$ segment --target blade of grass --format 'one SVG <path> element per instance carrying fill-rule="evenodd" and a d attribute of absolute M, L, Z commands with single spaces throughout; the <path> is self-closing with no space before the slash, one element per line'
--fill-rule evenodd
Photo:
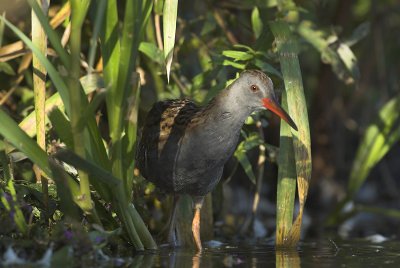
<path fill-rule="evenodd" d="M 101 27 L 103 24 L 105 10 L 107 2 L 106 0 L 100 0 L 95 4 L 97 4 L 96 13 L 93 30 L 93 33 L 90 39 L 90 47 L 88 55 L 88 59 L 89 73 L 93 70 L 93 68 L 95 57 L 97 46 L 97 41 L 100 31 Z"/>
<path fill-rule="evenodd" d="M 111 173 L 97 165 L 96 164 L 84 159 L 71 151 L 65 150 L 61 150 L 54 154 L 54 157 L 62 161 L 86 172 L 89 173 L 99 181 L 105 184 L 111 188 L 117 187 L 121 182 L 120 180 L 114 177 Z"/>
<path fill-rule="evenodd" d="M 3 40 L 4 36 L 4 32 L 5 26 L 4 21 L 0 21 L 0 47 L 2 47 Z M 5 12 L 5 10 L 2 14 L 2 15 L 4 18 L 6 14 Z"/>
<path fill-rule="evenodd" d="M 163 19 L 163 36 L 165 65 L 166 67 L 167 77 L 169 83 L 169 79 L 172 62 L 175 40 L 176 26 L 177 16 L 178 4 L 178 0 L 165 0 L 164 4 Z"/>
<path fill-rule="evenodd" d="M 93 98 L 87 107 L 85 107 L 82 115 L 80 119 L 79 120 L 78 125 L 81 129 L 82 128 L 87 124 L 89 117 L 94 115 L 96 111 L 103 102 L 105 99 L 106 95 L 106 91 L 104 90 L 105 89 L 98 91 L 96 95 Z"/>
<path fill-rule="evenodd" d="M 81 84 L 86 94 L 90 94 L 95 90 L 99 88 L 104 88 L 104 82 L 102 77 L 97 74 L 91 74 L 81 77 L 80 80 Z M 24 118 L 24 119 L 19 125 L 21 129 L 22 129 L 31 137 L 35 137 L 35 132 L 36 118 L 35 111 L 34 111 Z M 57 92 L 47 99 L 45 105 L 45 112 L 47 116 L 55 106 L 64 112 L 64 105 L 62 101 L 59 93 Z M 48 122 L 47 117 L 46 119 L 46 125 Z"/>
<path fill-rule="evenodd" d="M 357 151 L 352 167 L 346 196 L 336 207 L 334 211 L 327 220 L 327 225 L 334 225 L 340 222 L 343 217 L 341 217 L 342 209 L 349 201 L 353 199 L 355 195 L 363 184 L 374 167 L 386 154 L 390 150 L 394 144 L 400 140 L 400 114 L 399 110 L 400 104 L 400 96 L 391 99 L 381 108 L 377 117 L 367 128 L 359 145 Z"/>
<path fill-rule="evenodd" d="M 53 127 L 61 140 L 67 145 L 67 148 L 73 149 L 73 140 L 71 127 L 70 123 L 65 116 L 60 110 L 56 108 L 49 113 L 49 118 L 51 122 Z M 102 185 L 95 174 L 89 174 L 91 183 L 103 199 L 107 202 L 111 202 L 111 197 L 110 188 L 106 185 Z M 96 152 L 96 149 L 92 148 L 96 145 L 92 146 L 86 146 L 86 149 L 94 153 Z M 85 132 L 87 138 L 84 139 L 90 139 L 90 143 L 96 143 L 89 135 L 89 133 Z M 102 166 L 100 161 L 93 160 L 97 163 L 104 168 L 107 168 L 107 166 Z M 86 115 L 83 117 L 87 119 Z M 90 104 L 87 108 L 91 107 Z"/>
<path fill-rule="evenodd" d="M 68 89 L 64 81 L 59 73 L 46 57 L 40 51 L 31 41 L 26 35 L 1 15 L 0 18 L 32 51 L 33 53 L 43 65 L 45 67 L 57 90 L 59 92 L 64 104 L 66 105 L 67 114 L 70 114 L 69 103 L 70 103 Z"/>
<path fill-rule="evenodd" d="M 36 119 L 36 139 L 39 146 L 46 152 L 45 112 L 46 90 L 46 76 L 47 74 L 46 69 L 36 55 L 33 55 L 32 61 L 33 69 L 33 81 L 34 99 Z M 47 54 L 47 36 L 38 18 L 32 10 L 32 42 L 44 56 Z M 41 183 L 44 197 L 43 199 L 46 216 L 48 213 L 48 183 L 47 178 L 43 175 L 41 170 L 34 167 L 36 176 L 37 183 Z M 31 1 L 37 9 L 41 12 L 40 16 L 45 18 L 49 5 L 49 1 L 42 1 L 40 7 L 35 1 Z M 38 10 L 36 10 L 37 14 Z"/>
<path fill-rule="evenodd" d="M 113 143 L 112 157 L 113 163 L 113 172 L 117 177 L 124 178 L 122 159 L 122 144 L 121 139 L 123 127 L 123 120 L 126 115 L 127 107 L 126 98 L 130 95 L 129 92 L 132 89 L 130 81 L 132 71 L 136 63 L 136 58 L 139 45 L 142 11 L 142 6 L 144 1 L 126 1 L 125 14 L 123 26 L 123 32 L 121 40 L 121 55 L 125 55 L 120 60 L 118 78 L 116 87 L 112 87 L 110 94 L 112 94 L 114 99 L 114 105 L 112 108 L 114 111 L 112 120 L 110 120 L 110 136 Z"/>
<path fill-rule="evenodd" d="M 33 10 L 32 14 L 35 18 L 35 25 L 31 26 L 40 27 L 42 34 L 46 34 L 52 46 L 57 53 L 61 60 L 61 61 L 68 70 L 70 63 L 69 56 L 67 52 L 63 47 L 61 43 L 61 38 L 57 34 L 55 30 L 50 26 L 46 13 L 47 13 L 45 6 L 49 7 L 50 0 L 43 1 L 39 0 L 28 0 L 28 2 L 31 6 Z M 42 3 L 41 6 L 38 4 Z"/>
<path fill-rule="evenodd" d="M 83 1 L 73 0 L 71 3 L 71 34 L 69 42 L 69 46 L 71 51 L 71 61 L 68 80 L 68 87 L 70 95 L 70 117 L 74 147 L 74 151 L 76 154 L 84 159 L 86 158 L 84 139 L 84 130 L 78 124 L 83 111 L 83 106 L 82 95 L 85 96 L 81 91 L 82 91 L 79 81 L 80 75 L 80 64 L 81 42 L 81 37 L 82 27 L 89 5 L 89 1 Z M 84 211 L 89 214 L 94 211 L 93 204 L 91 199 L 89 178 L 86 172 L 79 170 L 78 171 L 80 182 L 81 197 Z"/>
<path fill-rule="evenodd" d="M 55 160 L 50 158 L 49 160 L 49 164 L 52 171 L 53 177 L 57 187 L 57 195 L 60 200 L 60 207 L 62 212 L 68 217 L 77 221 L 81 220 L 80 219 L 80 212 L 77 206 L 75 205 L 74 196 L 71 192 L 70 186 L 68 183 L 68 175 L 63 168 L 58 165 Z"/>
<path fill-rule="evenodd" d="M 125 188 L 128 195 L 133 188 L 134 171 L 135 163 L 135 157 L 137 134 L 137 125 L 139 109 L 140 97 L 140 78 L 138 73 L 134 73 L 133 78 L 135 84 L 137 89 L 136 94 L 131 96 L 128 101 L 128 110 L 126 124 L 125 128 L 126 130 L 126 134 L 123 140 L 124 149 L 123 154 L 123 164 L 126 170 Z"/>
<path fill-rule="evenodd" d="M 136 63 L 136 59 L 141 36 L 141 31 L 151 9 L 152 1 L 127 1 L 126 5 L 122 36 L 121 40 L 119 39 L 118 24 L 118 16 L 117 12 L 116 1 L 108 1 L 105 17 L 105 25 L 101 34 L 102 55 L 104 62 L 104 78 L 106 85 L 110 88 L 106 97 L 111 140 L 113 145 L 111 155 L 113 176 L 124 181 L 120 186 L 113 190 L 113 204 L 117 209 L 117 214 L 120 220 L 122 221 L 130 242 L 134 245 L 136 250 L 142 250 L 145 248 L 153 248 L 154 242 L 152 238 L 141 241 L 140 237 L 136 229 L 146 228 L 144 224 L 134 214 L 127 211 L 133 210 L 128 208 L 129 200 L 128 198 L 125 179 L 126 173 L 129 168 L 124 167 L 123 150 L 122 145 L 123 121 L 126 117 L 128 109 L 126 100 L 137 94 L 138 90 L 136 82 L 132 86 L 130 82 L 131 75 Z M 128 54 L 121 59 L 119 58 L 123 50 Z"/>
<path fill-rule="evenodd" d="M 107 104 L 107 114 L 109 121 L 110 127 L 116 123 L 113 123 L 114 119 L 114 115 L 115 111 L 113 107 L 116 100 L 115 97 L 115 92 L 117 85 L 119 68 L 120 52 L 119 28 L 118 21 L 117 4 L 115 0 L 107 1 L 107 6 L 105 14 L 104 26 L 102 27 L 101 36 L 101 49 L 103 61 L 103 72 L 105 84 L 109 89 L 109 93 L 106 98 Z M 110 128 L 110 135 L 113 130 Z"/>
<path fill-rule="evenodd" d="M 73 149 L 73 140 L 71 126 L 69 121 L 68 120 L 58 107 L 55 107 L 49 114 L 49 119 L 59 138 L 62 142 L 64 142 L 68 149 L 69 148 Z"/>

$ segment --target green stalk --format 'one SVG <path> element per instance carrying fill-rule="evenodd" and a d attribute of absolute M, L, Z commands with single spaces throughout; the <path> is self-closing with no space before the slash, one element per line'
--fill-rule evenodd
<path fill-rule="evenodd" d="M 293 140 L 290 128 L 286 123 L 282 123 L 280 129 L 280 148 L 278 160 L 279 169 L 278 170 L 277 196 L 276 241 L 276 245 L 284 245 L 292 226 L 294 205 L 296 190 L 296 175 L 295 162 L 293 148 Z M 286 93 L 283 91 L 282 100 L 282 107 L 286 110 L 288 109 Z"/>
<path fill-rule="evenodd" d="M 44 150 L 46 150 L 45 131 L 45 117 L 46 85 L 46 77 L 47 73 L 46 69 L 35 55 L 33 55 L 32 64 L 33 62 L 33 79 L 34 99 L 36 119 L 36 136 L 38 145 Z M 34 11 L 32 11 L 32 41 L 43 55 L 47 55 L 47 38 L 44 30 Z M 44 198 L 43 202 L 46 212 L 48 208 L 48 182 L 42 171 L 36 167 L 37 168 L 36 175 L 37 182 L 42 184 L 42 190 Z M 43 1 L 38 0 L 44 14 L 47 14 L 49 4 L 51 0 Z"/>
<path fill-rule="evenodd" d="M 69 44 L 71 53 L 71 64 L 68 83 L 69 87 L 70 105 L 70 118 L 73 136 L 74 150 L 76 154 L 85 159 L 86 157 L 84 139 L 84 129 L 78 125 L 83 112 L 82 97 L 83 96 L 81 87 L 79 82 L 80 74 L 80 63 L 81 41 L 81 34 L 82 26 L 89 4 L 88 0 L 81 1 L 75 0 L 71 0 L 71 35 Z M 80 180 L 80 197 L 81 207 L 85 212 L 90 214 L 93 210 L 93 206 L 90 193 L 90 187 L 89 178 L 86 172 L 79 170 L 78 172 Z"/>
<path fill-rule="evenodd" d="M 128 235 L 129 241 L 134 245 L 136 250 L 151 249 L 157 248 L 155 243 L 139 215 L 134 207 L 130 205 L 129 195 L 132 176 L 127 173 L 133 174 L 133 153 L 136 137 L 137 107 L 139 99 L 139 78 L 135 76 L 136 83 L 131 83 L 132 74 L 135 69 L 142 29 L 146 22 L 151 10 L 152 2 L 147 0 L 131 1 L 126 2 L 121 38 L 119 32 L 117 7 L 116 2 L 109 0 L 107 4 L 105 15 L 105 22 L 101 34 L 101 46 L 104 63 L 104 80 L 109 89 L 106 99 L 111 141 L 112 145 L 110 158 L 112 162 L 112 172 L 114 176 L 124 181 L 113 193 L 113 204 L 117 209 L 117 213 Z M 136 107 L 128 107 L 128 105 L 133 105 Z M 128 120 L 124 121 L 128 115 Z"/>
<path fill-rule="evenodd" d="M 138 89 L 137 83 L 132 85 L 130 82 L 131 75 L 136 65 L 136 61 L 138 53 L 139 43 L 141 36 L 141 30 L 144 18 L 142 10 L 145 5 L 146 7 L 146 1 L 142 0 L 143 1 L 127 1 L 125 9 L 122 38 L 121 39 L 121 56 L 119 63 L 119 72 L 116 87 L 112 87 L 113 93 L 114 105 L 112 108 L 114 111 L 113 116 L 110 121 L 110 135 L 113 145 L 112 155 L 113 163 L 113 172 L 117 177 L 124 178 L 123 154 L 122 143 L 123 121 L 126 117 L 128 108 L 126 99 L 131 96 L 135 96 L 135 93 Z"/>
<path fill-rule="evenodd" d="M 290 145 L 292 143 L 295 160 L 295 168 L 293 163 L 288 162 L 284 165 L 292 165 L 297 174 L 297 182 L 300 208 L 297 216 L 286 238 L 282 241 L 276 241 L 284 243 L 276 245 L 281 246 L 295 246 L 298 242 L 300 238 L 301 224 L 311 176 L 311 144 L 307 108 L 304 92 L 300 67 L 298 57 L 298 45 L 295 37 L 292 33 L 287 22 L 280 20 L 269 24 L 274 35 L 280 59 L 281 69 L 283 76 L 287 97 L 288 111 L 291 116 L 297 125 L 298 131 L 291 129 L 293 141 L 289 139 L 285 139 Z M 287 152 L 280 152 L 285 154 L 290 152 L 290 146 L 282 144 Z M 283 228 L 282 226 L 277 226 L 278 229 Z M 283 176 L 284 172 L 279 173 Z M 290 162 L 290 159 L 285 160 Z M 278 178 L 283 180 L 283 177 Z"/>
<path fill-rule="evenodd" d="M 157 249 L 157 246 L 150 233 L 148 229 L 145 225 L 142 219 L 132 203 L 128 203 L 128 212 L 133 221 L 135 228 L 138 232 L 138 234 L 145 248 L 153 250 Z"/>

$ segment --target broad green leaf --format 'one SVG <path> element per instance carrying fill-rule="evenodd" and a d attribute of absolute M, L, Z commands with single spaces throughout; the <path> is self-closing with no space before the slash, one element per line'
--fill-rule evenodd
<path fill-rule="evenodd" d="M 178 0 L 164 0 L 163 22 L 164 56 L 167 74 L 168 83 L 170 74 L 173 57 L 173 53 L 175 41 L 176 25 L 177 18 Z"/>

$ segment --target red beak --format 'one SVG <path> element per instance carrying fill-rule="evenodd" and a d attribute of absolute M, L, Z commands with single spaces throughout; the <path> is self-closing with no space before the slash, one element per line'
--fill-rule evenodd
<path fill-rule="evenodd" d="M 270 110 L 277 115 L 282 119 L 288 123 L 291 127 L 297 131 L 298 129 L 296 125 L 289 115 L 285 112 L 276 100 L 268 98 L 264 98 L 262 99 L 263 105 L 264 107 Z"/>

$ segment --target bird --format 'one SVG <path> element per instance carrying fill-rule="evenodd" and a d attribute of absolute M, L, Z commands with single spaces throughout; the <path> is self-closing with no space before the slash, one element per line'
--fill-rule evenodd
<path fill-rule="evenodd" d="M 204 198 L 218 183 L 221 178 L 225 164 L 233 154 L 238 143 L 241 129 L 247 117 L 253 112 L 268 109 L 277 115 L 297 131 L 297 127 L 293 120 L 279 104 L 275 95 L 273 82 L 264 72 L 257 70 L 246 70 L 241 72 L 238 78 L 214 97 L 206 106 L 198 106 L 188 99 L 166 100 L 155 103 L 146 116 L 138 143 L 136 156 L 137 166 L 142 176 L 164 191 L 174 195 L 174 203 L 169 222 L 168 242 L 175 245 L 176 241 L 175 220 L 178 200 L 180 196 L 185 194 L 192 197 L 194 213 L 192 224 L 192 235 L 198 251 L 202 251 L 202 245 L 200 235 L 200 213 Z"/>

